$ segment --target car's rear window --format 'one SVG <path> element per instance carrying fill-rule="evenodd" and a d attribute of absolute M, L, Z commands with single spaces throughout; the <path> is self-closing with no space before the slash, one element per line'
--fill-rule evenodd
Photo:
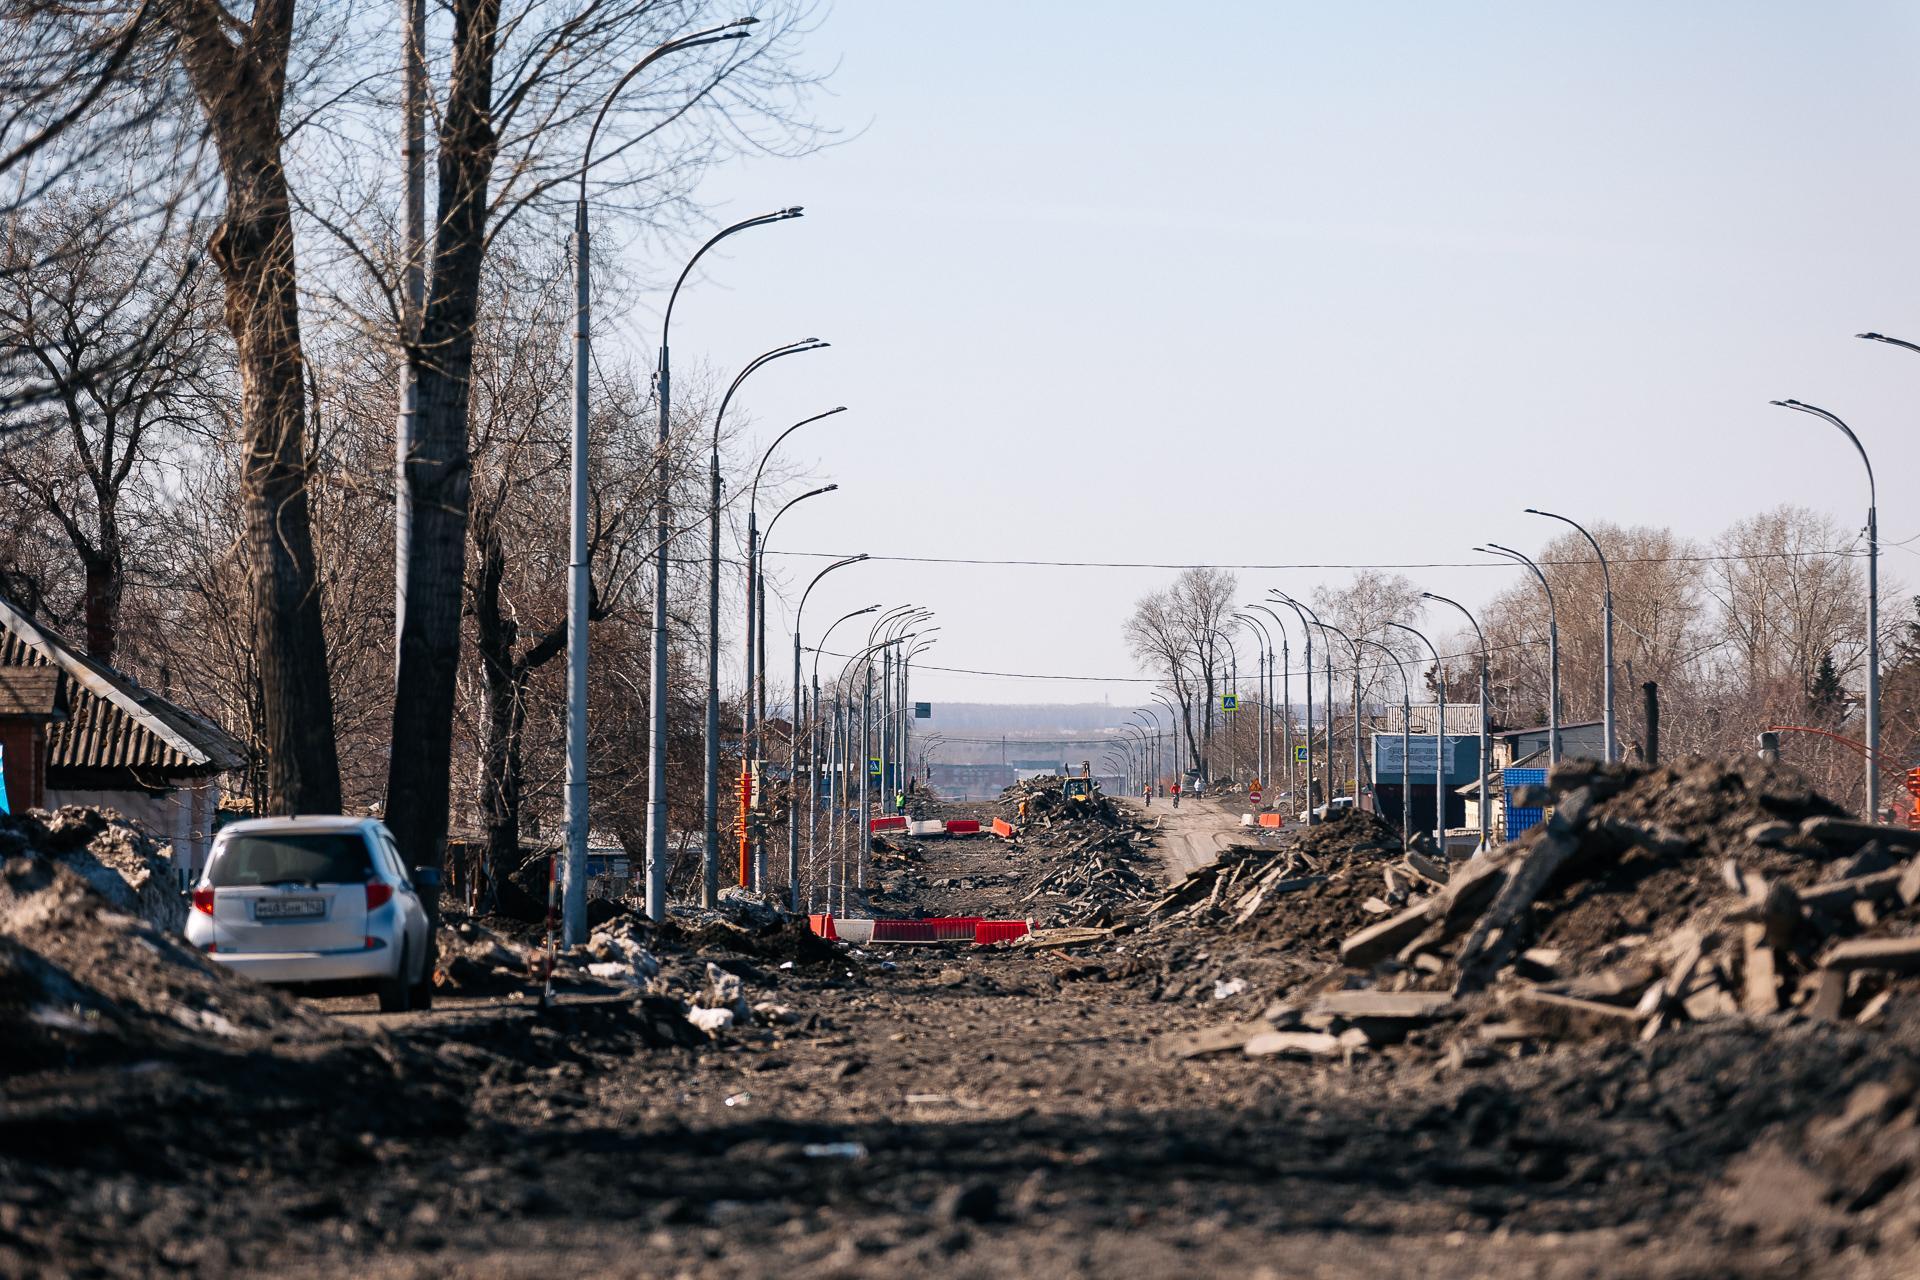
<path fill-rule="evenodd" d="M 283 883 L 346 884 L 362 883 L 371 878 L 373 867 L 366 841 L 356 832 L 314 832 L 310 833 L 265 833 L 234 836 L 226 843 L 209 870 L 209 883 L 216 888 Z"/>

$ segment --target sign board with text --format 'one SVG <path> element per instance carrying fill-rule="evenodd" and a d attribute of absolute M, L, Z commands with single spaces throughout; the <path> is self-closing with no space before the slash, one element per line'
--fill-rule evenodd
<path fill-rule="evenodd" d="M 1478 735 L 1449 735 L 1445 738 L 1446 753 L 1445 780 L 1449 786 L 1461 785 L 1478 778 Z M 1372 737 L 1372 761 L 1374 775 L 1382 785 L 1398 786 L 1402 769 L 1402 737 L 1398 734 L 1379 733 Z M 1411 786 L 1431 786 L 1434 778 L 1436 745 L 1434 735 L 1414 734 L 1408 745 L 1407 770 Z"/>

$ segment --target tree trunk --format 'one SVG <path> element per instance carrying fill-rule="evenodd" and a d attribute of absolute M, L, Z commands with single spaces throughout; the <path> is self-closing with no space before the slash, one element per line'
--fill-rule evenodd
<path fill-rule="evenodd" d="M 488 188 L 497 145 L 489 119 L 498 0 L 459 0 L 455 5 L 454 53 L 447 107 L 440 132 L 438 213 L 430 290 L 418 345 L 408 353 L 419 387 L 418 437 L 405 471 L 413 515 L 400 660 L 393 717 L 393 742 L 408 745 L 390 757 L 386 815 L 397 841 L 414 865 L 439 865 L 449 823 L 452 735 L 471 480 L 468 429 L 472 353 L 487 221 Z"/>
<path fill-rule="evenodd" d="M 263 712 L 268 811 L 276 813 L 338 813 L 341 796 L 318 575 L 311 535 L 307 494 L 304 374 L 289 193 L 282 157 L 281 115 L 293 17 L 291 0 L 261 0 L 240 48 L 227 35 L 225 11 L 203 0 L 177 0 L 159 12 L 180 37 L 181 58 L 213 133 L 226 190 L 226 210 L 209 246 L 225 284 L 225 321 L 234 339 L 241 382 L 242 470 L 245 534 Z"/>

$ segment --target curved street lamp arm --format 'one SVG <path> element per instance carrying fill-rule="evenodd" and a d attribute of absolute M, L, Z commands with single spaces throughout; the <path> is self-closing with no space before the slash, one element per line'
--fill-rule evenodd
<path fill-rule="evenodd" d="M 722 229 L 707 240 L 689 259 L 673 287 L 664 313 L 661 332 L 663 346 L 669 331 L 672 313 L 679 291 L 701 258 L 719 242 L 741 231 L 755 227 L 802 216 L 804 210 L 799 206 L 792 206 L 780 210 L 746 219 Z"/>
<path fill-rule="evenodd" d="M 757 488 L 766 464 L 772 453 L 785 438 L 801 427 L 845 411 L 847 406 L 838 406 L 832 409 L 797 422 L 784 430 L 765 450 L 756 468 L 754 480 L 750 492 L 749 508 L 757 508 Z"/>
<path fill-rule="evenodd" d="M 807 499 L 836 491 L 839 487 L 836 482 L 800 494 L 783 505 L 769 522 L 765 530 L 760 533 L 761 549 L 763 553 L 772 532 L 780 517 L 795 505 Z"/>
<path fill-rule="evenodd" d="M 1485 659 L 1487 655 L 1486 641 L 1479 625 L 1472 614 L 1465 606 L 1454 600 L 1431 592 L 1422 592 L 1422 598 L 1449 605 L 1466 617 L 1475 632 Z"/>
<path fill-rule="evenodd" d="M 1497 555 L 1517 562 L 1529 569 L 1544 591 L 1551 611 L 1555 603 L 1552 589 L 1548 579 L 1537 563 L 1519 551 L 1501 544 L 1490 543 L 1474 549 L 1486 554 Z"/>
<path fill-rule="evenodd" d="M 818 675 L 819 657 L 834 630 L 843 623 L 851 619 L 877 610 L 880 606 L 876 604 L 847 613 L 831 624 L 822 635 L 818 646 L 814 647 L 813 676 L 813 684 L 818 685 Z"/>
<path fill-rule="evenodd" d="M 1852 429 L 1837 416 L 1826 410 L 1792 399 L 1770 401 L 1773 405 L 1792 409 L 1819 417 L 1835 426 L 1846 435 L 1857 451 L 1866 469 L 1870 493 L 1870 506 L 1877 506 L 1877 489 L 1871 462 L 1864 447 Z"/>
<path fill-rule="evenodd" d="M 717 454 L 724 415 L 732 397 L 749 375 L 772 360 L 786 356 L 831 347 L 830 343 L 813 338 L 808 338 L 767 351 L 751 360 L 732 381 L 722 399 L 714 420 L 712 449 Z"/>
<path fill-rule="evenodd" d="M 862 553 L 835 561 L 818 572 L 803 592 L 794 614 L 795 630 L 798 631 L 805 605 L 812 589 L 829 573 L 845 566 L 861 562 L 869 558 L 868 554 Z"/>
<path fill-rule="evenodd" d="M 590 129 L 585 148 L 579 182 L 579 200 L 585 202 L 587 177 L 592 165 L 592 150 L 607 113 L 616 99 L 626 86 L 657 59 L 669 53 L 703 45 L 748 38 L 749 31 L 738 29 L 756 25 L 758 18 L 746 17 L 667 41 L 651 50 L 622 75 L 607 93 Z M 768 215 L 742 226 L 786 215 L 783 210 L 781 215 Z"/>
<path fill-rule="evenodd" d="M 1534 508 L 1525 508 L 1524 513 L 1538 515 L 1564 523 L 1574 528 L 1589 544 L 1601 566 L 1603 574 L 1603 583 L 1607 592 L 1611 592 L 1610 567 L 1596 539 L 1581 525 L 1566 516 Z"/>

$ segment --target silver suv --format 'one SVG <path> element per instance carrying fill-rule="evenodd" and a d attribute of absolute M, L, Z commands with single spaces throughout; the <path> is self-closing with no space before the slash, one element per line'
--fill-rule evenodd
<path fill-rule="evenodd" d="M 219 831 L 201 880 L 192 890 L 186 937 L 214 960 L 266 984 L 363 983 L 376 990 L 383 1012 L 430 1007 L 434 959 L 429 917 L 419 889 L 431 890 L 438 873 L 427 868 L 409 872 L 384 824 L 369 818 L 316 816 L 247 820 Z"/>

